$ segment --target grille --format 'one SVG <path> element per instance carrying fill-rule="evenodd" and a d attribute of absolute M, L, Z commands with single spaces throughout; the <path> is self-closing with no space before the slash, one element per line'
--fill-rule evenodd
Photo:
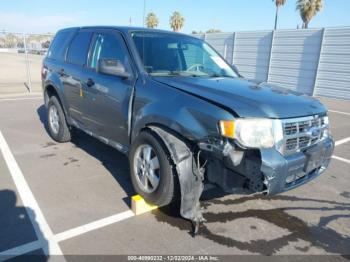
<path fill-rule="evenodd" d="M 324 117 L 314 116 L 308 117 L 283 120 L 283 127 L 284 139 L 283 150 L 285 154 L 297 152 L 308 147 L 317 143 L 324 137 L 325 129 L 328 128 L 328 122 L 326 125 Z"/>

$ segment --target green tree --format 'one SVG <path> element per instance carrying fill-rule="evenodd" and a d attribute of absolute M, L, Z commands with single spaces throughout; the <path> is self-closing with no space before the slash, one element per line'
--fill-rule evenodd
<path fill-rule="evenodd" d="M 286 2 L 288 0 L 273 0 L 271 1 L 275 2 L 276 8 L 275 20 L 275 24 L 274 28 L 276 31 L 277 27 L 278 19 L 279 8 L 283 6 Z"/>
<path fill-rule="evenodd" d="M 159 22 L 159 21 L 155 13 L 152 12 L 148 13 L 148 14 L 146 18 L 146 24 L 148 28 L 156 28 L 158 26 Z"/>
<path fill-rule="evenodd" d="M 177 32 L 181 30 L 181 28 L 183 28 L 185 20 L 185 18 L 177 11 L 175 11 L 170 18 L 170 26 L 173 30 Z"/>
<path fill-rule="evenodd" d="M 323 0 L 297 0 L 296 9 L 298 11 L 299 11 L 301 18 L 303 21 L 303 28 L 308 28 L 309 24 L 312 19 L 318 12 L 322 10 L 323 6 Z"/>

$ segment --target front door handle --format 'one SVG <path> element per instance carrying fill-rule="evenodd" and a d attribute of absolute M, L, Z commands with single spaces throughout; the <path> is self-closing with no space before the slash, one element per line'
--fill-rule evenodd
<path fill-rule="evenodd" d="M 86 83 L 87 86 L 90 87 L 96 84 L 95 83 L 91 78 L 89 78 Z"/>
<path fill-rule="evenodd" d="M 62 77 L 64 77 L 68 75 L 66 74 L 64 69 L 62 68 L 63 69 L 59 70 L 59 75 Z"/>

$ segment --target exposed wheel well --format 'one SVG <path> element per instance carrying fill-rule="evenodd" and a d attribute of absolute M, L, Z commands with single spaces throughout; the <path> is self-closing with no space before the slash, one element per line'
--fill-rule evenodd
<path fill-rule="evenodd" d="M 149 124 L 140 130 L 140 133 L 145 130 L 152 131 L 152 126 L 160 128 L 176 137 L 178 139 L 184 142 L 190 149 L 194 149 L 196 146 L 196 144 L 192 141 L 188 139 L 178 132 L 175 131 L 164 125 L 155 123 L 153 124 Z"/>

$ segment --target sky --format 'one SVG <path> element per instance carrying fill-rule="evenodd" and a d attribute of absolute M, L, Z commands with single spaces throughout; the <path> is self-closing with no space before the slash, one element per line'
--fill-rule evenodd
<path fill-rule="evenodd" d="M 0 30 L 24 33 L 40 33 L 55 32 L 59 29 L 65 27 L 89 25 L 130 25 L 130 19 L 133 26 L 142 26 L 144 5 L 144 0 L 95 0 L 91 1 L 85 0 L 61 0 L 57 1 L 39 0 L 14 0 L 8 1 L 2 0 L 0 4 Z M 170 30 L 169 18 L 173 11 L 179 11 L 185 18 L 185 25 L 182 31 L 190 34 L 193 30 L 200 31 L 205 31 L 211 28 L 219 29 L 224 32 L 255 30 L 272 30 L 274 25 L 275 5 L 271 0 L 199 0 L 195 1 L 185 0 L 146 0 L 146 14 L 152 10 L 159 17 L 159 29 Z M 350 26 L 350 0 L 324 0 L 324 9 L 311 22 L 309 26 L 313 28 L 345 26 Z M 295 9 L 296 0 L 287 0 L 286 5 L 280 9 L 278 29 L 293 29 L 302 23 L 299 14 Z"/>

